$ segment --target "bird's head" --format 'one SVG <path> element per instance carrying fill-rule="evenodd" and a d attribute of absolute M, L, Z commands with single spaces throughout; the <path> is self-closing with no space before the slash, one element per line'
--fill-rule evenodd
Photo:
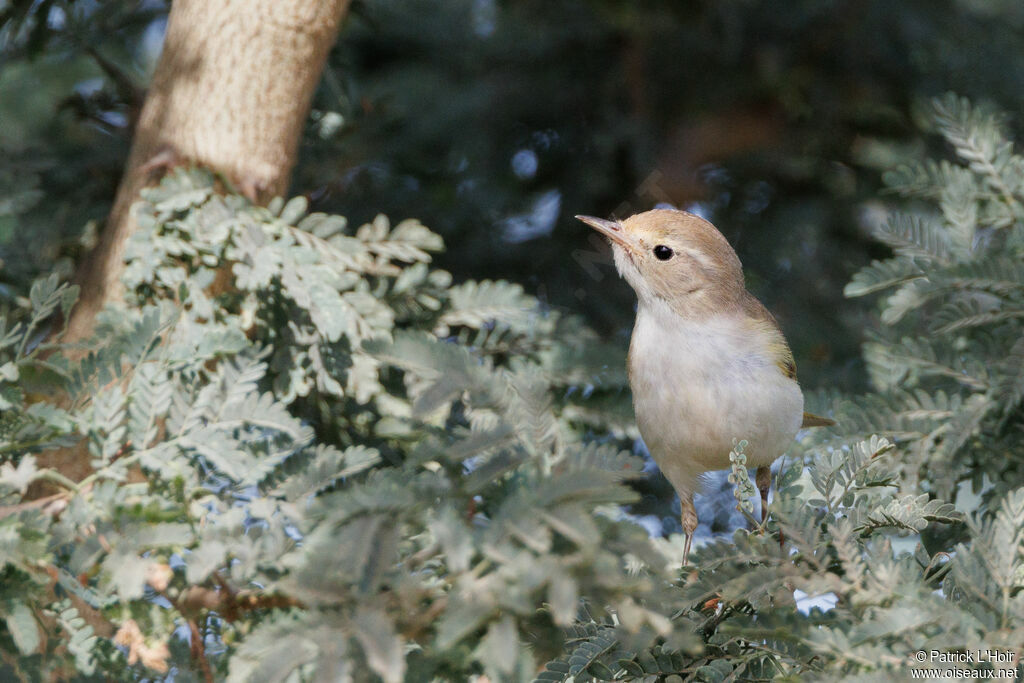
<path fill-rule="evenodd" d="M 663 300 L 681 315 L 692 315 L 734 305 L 745 291 L 741 263 L 724 236 L 709 222 L 693 214 L 680 210 L 657 209 L 635 215 L 622 221 L 607 220 L 586 216 L 575 216 L 608 238 L 611 243 L 618 272 L 633 288 L 642 304 Z"/>

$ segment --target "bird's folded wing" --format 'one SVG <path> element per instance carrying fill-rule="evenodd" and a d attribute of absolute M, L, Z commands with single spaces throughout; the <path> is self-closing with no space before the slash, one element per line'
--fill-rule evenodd
<path fill-rule="evenodd" d="M 834 420 L 807 412 L 803 412 L 802 428 L 826 426 L 831 426 L 837 424 Z"/>

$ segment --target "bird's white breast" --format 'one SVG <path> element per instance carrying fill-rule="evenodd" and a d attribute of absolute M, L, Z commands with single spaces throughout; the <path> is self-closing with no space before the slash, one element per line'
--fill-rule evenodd
<path fill-rule="evenodd" d="M 749 466 L 769 465 L 789 447 L 802 421 L 803 398 L 797 382 L 783 374 L 770 354 L 769 340 L 757 338 L 760 333 L 735 315 L 722 315 L 699 321 L 687 321 L 663 304 L 640 304 L 630 347 L 631 382 L 637 425 L 654 459 L 678 492 L 694 492 L 700 473 L 729 467 L 728 455 L 735 439 L 748 439 L 747 457 Z"/>

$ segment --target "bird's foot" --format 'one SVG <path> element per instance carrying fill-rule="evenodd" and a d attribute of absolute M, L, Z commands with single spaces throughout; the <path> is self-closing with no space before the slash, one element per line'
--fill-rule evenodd
<path fill-rule="evenodd" d="M 687 567 L 688 563 L 688 557 L 692 543 L 694 534 L 698 525 L 698 519 L 695 507 L 691 496 L 681 500 L 681 521 L 684 533 L 684 547 L 682 565 Z"/>

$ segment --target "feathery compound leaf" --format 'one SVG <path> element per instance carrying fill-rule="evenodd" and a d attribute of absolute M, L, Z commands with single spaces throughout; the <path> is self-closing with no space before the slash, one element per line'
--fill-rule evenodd
<path fill-rule="evenodd" d="M 516 329 L 523 329 L 531 317 L 538 314 L 536 300 L 524 294 L 522 286 L 501 280 L 497 281 L 484 280 L 480 282 L 469 281 L 450 289 L 450 308 L 440 317 L 437 332 L 440 336 L 447 336 L 449 328 L 460 326 L 479 328 L 492 323 Z"/>
<path fill-rule="evenodd" d="M 971 170 L 979 174 L 1009 203 L 1015 203 L 1014 192 L 1019 192 L 1021 187 L 1012 187 L 1009 181 L 1013 175 L 1007 173 L 1007 167 L 1015 162 L 1011 143 L 1007 140 L 1003 115 L 972 106 L 968 100 L 950 93 L 944 97 L 933 100 L 934 121 L 939 131 L 954 148 L 959 156 L 968 163 Z"/>
<path fill-rule="evenodd" d="M 274 492 L 281 494 L 287 499 L 293 501 L 305 496 L 315 495 L 333 486 L 344 478 L 355 475 L 380 463 L 380 456 L 377 450 L 361 446 L 352 446 L 344 451 L 340 451 L 328 445 L 318 444 L 311 457 L 301 463 L 301 469 L 287 477 L 275 487 Z"/>
<path fill-rule="evenodd" d="M 870 342 L 864 345 L 863 354 L 874 386 L 880 390 L 889 390 L 904 386 L 914 386 L 920 378 L 932 376 L 948 378 L 973 389 L 983 389 L 988 385 L 983 379 L 973 374 L 982 368 L 965 368 L 963 355 L 950 348 L 945 340 L 928 338 L 904 337 L 898 343 L 884 342 Z"/>
<path fill-rule="evenodd" d="M 368 607 L 363 607 L 358 610 L 353 619 L 356 637 L 363 649 L 371 669 L 380 676 L 385 683 L 400 683 L 405 679 L 406 665 L 403 638 L 396 632 L 394 624 L 388 615 L 381 610 Z M 514 637 L 514 632 L 504 635 Z"/>
<path fill-rule="evenodd" d="M 922 277 L 924 273 L 919 266 L 911 260 L 903 259 L 893 259 L 885 261 L 874 261 L 868 266 L 860 270 L 846 286 L 843 293 L 848 297 L 857 297 L 892 287 Z"/>
<path fill-rule="evenodd" d="M 443 241 L 440 236 L 432 232 L 415 219 L 404 220 L 392 229 L 386 215 L 377 215 L 372 223 L 361 226 L 356 233 L 356 238 L 366 244 L 370 251 L 383 258 L 410 263 L 432 261 L 429 252 L 443 250 Z"/>
<path fill-rule="evenodd" d="M 76 608 L 72 606 L 70 600 L 65 600 L 54 606 L 57 610 L 56 619 L 58 627 L 66 634 L 65 644 L 69 651 L 74 657 L 76 669 L 83 674 L 91 675 L 95 669 L 94 651 L 98 643 L 98 639 L 92 626 L 83 619 Z"/>
<path fill-rule="evenodd" d="M 43 321 L 50 317 L 53 313 L 63 302 L 65 293 L 70 286 L 65 283 L 60 283 L 58 275 L 54 273 L 47 277 L 38 279 L 32 284 L 29 295 L 32 316 L 29 328 L 33 328 Z"/>
<path fill-rule="evenodd" d="M 834 510 L 843 502 L 851 488 L 856 485 L 879 484 L 889 475 L 882 475 L 883 479 L 876 479 L 868 476 L 868 472 L 878 457 L 892 450 L 894 446 L 887 439 L 873 435 L 870 439 L 852 444 L 848 451 L 836 450 L 816 461 L 810 472 L 812 483 L 817 490 L 826 500 L 821 502 Z"/>
<path fill-rule="evenodd" d="M 613 633 L 610 629 L 580 643 L 570 652 L 568 662 L 571 675 L 577 676 L 590 668 L 593 664 L 598 663 L 601 658 L 609 654 L 618 645 L 618 641 L 613 637 Z"/>
<path fill-rule="evenodd" d="M 308 666 L 308 672 L 318 674 L 319 680 L 347 680 L 351 674 L 347 634 L 324 613 L 312 613 L 280 612 L 259 623 L 245 638 L 232 658 L 227 679 L 229 683 L 246 683 L 250 681 L 288 681 L 302 668 Z"/>
<path fill-rule="evenodd" d="M 1004 628 L 1022 618 L 1019 601 L 1009 599 L 1009 595 L 1018 587 L 1024 566 L 1021 549 L 1024 542 L 1024 488 L 1019 488 L 1005 495 L 993 519 L 987 519 L 979 513 L 971 516 L 966 520 L 973 537 L 970 543 L 958 545 L 956 554 L 944 588 L 953 599 L 963 603 L 974 613 L 997 628 Z"/>
<path fill-rule="evenodd" d="M 130 402 L 128 407 L 130 436 L 132 443 L 139 447 L 145 447 L 156 438 L 160 420 L 165 417 L 170 408 L 174 390 L 174 386 L 167 374 L 165 367 L 161 363 L 149 362 L 137 367 L 130 386 Z"/>
<path fill-rule="evenodd" d="M 430 335 L 407 332 L 399 332 L 392 343 L 374 340 L 364 343 L 364 349 L 379 361 L 405 370 L 409 395 L 414 401 L 414 410 L 417 415 L 427 415 L 449 404 L 451 400 L 469 390 L 478 389 L 481 394 L 490 395 L 497 389 L 494 385 L 499 379 L 481 365 L 464 347 L 440 341 Z"/>
<path fill-rule="evenodd" d="M 892 247 L 898 255 L 907 258 L 920 257 L 927 262 L 931 261 L 940 264 L 947 263 L 950 257 L 950 248 L 948 236 L 941 228 L 921 217 L 895 214 L 887 221 L 878 225 L 872 233 L 876 238 Z"/>
<path fill-rule="evenodd" d="M 833 545 L 836 550 L 836 554 L 843 566 L 845 580 L 855 586 L 859 586 L 866 573 L 866 567 L 862 554 L 861 548 L 856 538 L 856 531 L 851 521 L 846 518 L 841 518 L 834 523 L 830 524 L 830 529 Z"/>
<path fill-rule="evenodd" d="M 1024 293 L 1024 261 L 1016 257 L 999 254 L 988 254 L 983 260 L 959 265 L 938 272 L 931 278 L 938 283 L 957 290 L 970 290 L 989 293 L 1002 297 L 1019 296 Z"/>
<path fill-rule="evenodd" d="M 1021 336 L 1016 342 L 1000 365 L 1000 371 L 994 389 L 994 397 L 1001 404 L 1004 420 L 1008 419 L 1013 412 L 1024 402 L 1024 336 Z"/>
<path fill-rule="evenodd" d="M 942 306 L 931 319 L 931 331 L 941 334 L 1013 320 L 1024 319 L 1024 306 L 1002 306 L 992 295 L 978 294 L 976 295 L 965 295 Z"/>
<path fill-rule="evenodd" d="M 605 471 L 619 475 L 623 478 L 636 478 L 644 476 L 644 463 L 643 459 L 619 448 L 612 444 L 587 443 L 588 444 L 573 444 L 566 448 L 556 462 L 553 469 L 554 473 L 579 471 L 598 470 Z"/>
<path fill-rule="evenodd" d="M 266 364 L 257 357 L 242 357 L 220 365 L 219 374 L 215 383 L 210 385 L 211 391 L 207 400 L 215 415 L 230 407 L 236 406 L 243 402 L 248 400 L 250 396 L 257 392 L 258 383 L 263 377 L 266 371 Z"/>
<path fill-rule="evenodd" d="M 9 462 L 0 464 L 0 490 L 7 489 L 24 492 L 37 477 L 39 473 L 35 457 L 28 455 L 20 459 L 16 465 Z"/>
<path fill-rule="evenodd" d="M 571 673 L 570 666 L 567 661 L 560 659 L 550 661 L 545 665 L 545 669 L 536 676 L 533 683 L 562 683 L 572 678 L 573 674 Z"/>
<path fill-rule="evenodd" d="M 956 511 L 953 505 L 937 500 L 929 500 L 928 493 L 917 496 L 911 495 L 889 501 L 886 505 L 877 507 L 866 516 L 856 528 L 861 532 L 871 529 L 889 527 L 920 532 L 931 522 L 937 522 L 949 524 L 962 520 L 962 515 Z"/>
<path fill-rule="evenodd" d="M 968 169 L 945 160 L 938 162 L 927 160 L 920 163 L 903 164 L 883 173 L 883 179 L 887 186 L 905 196 L 927 197 L 933 199 L 939 199 L 949 186 L 973 188 L 972 198 L 978 198 L 982 193 L 975 174 Z"/>

